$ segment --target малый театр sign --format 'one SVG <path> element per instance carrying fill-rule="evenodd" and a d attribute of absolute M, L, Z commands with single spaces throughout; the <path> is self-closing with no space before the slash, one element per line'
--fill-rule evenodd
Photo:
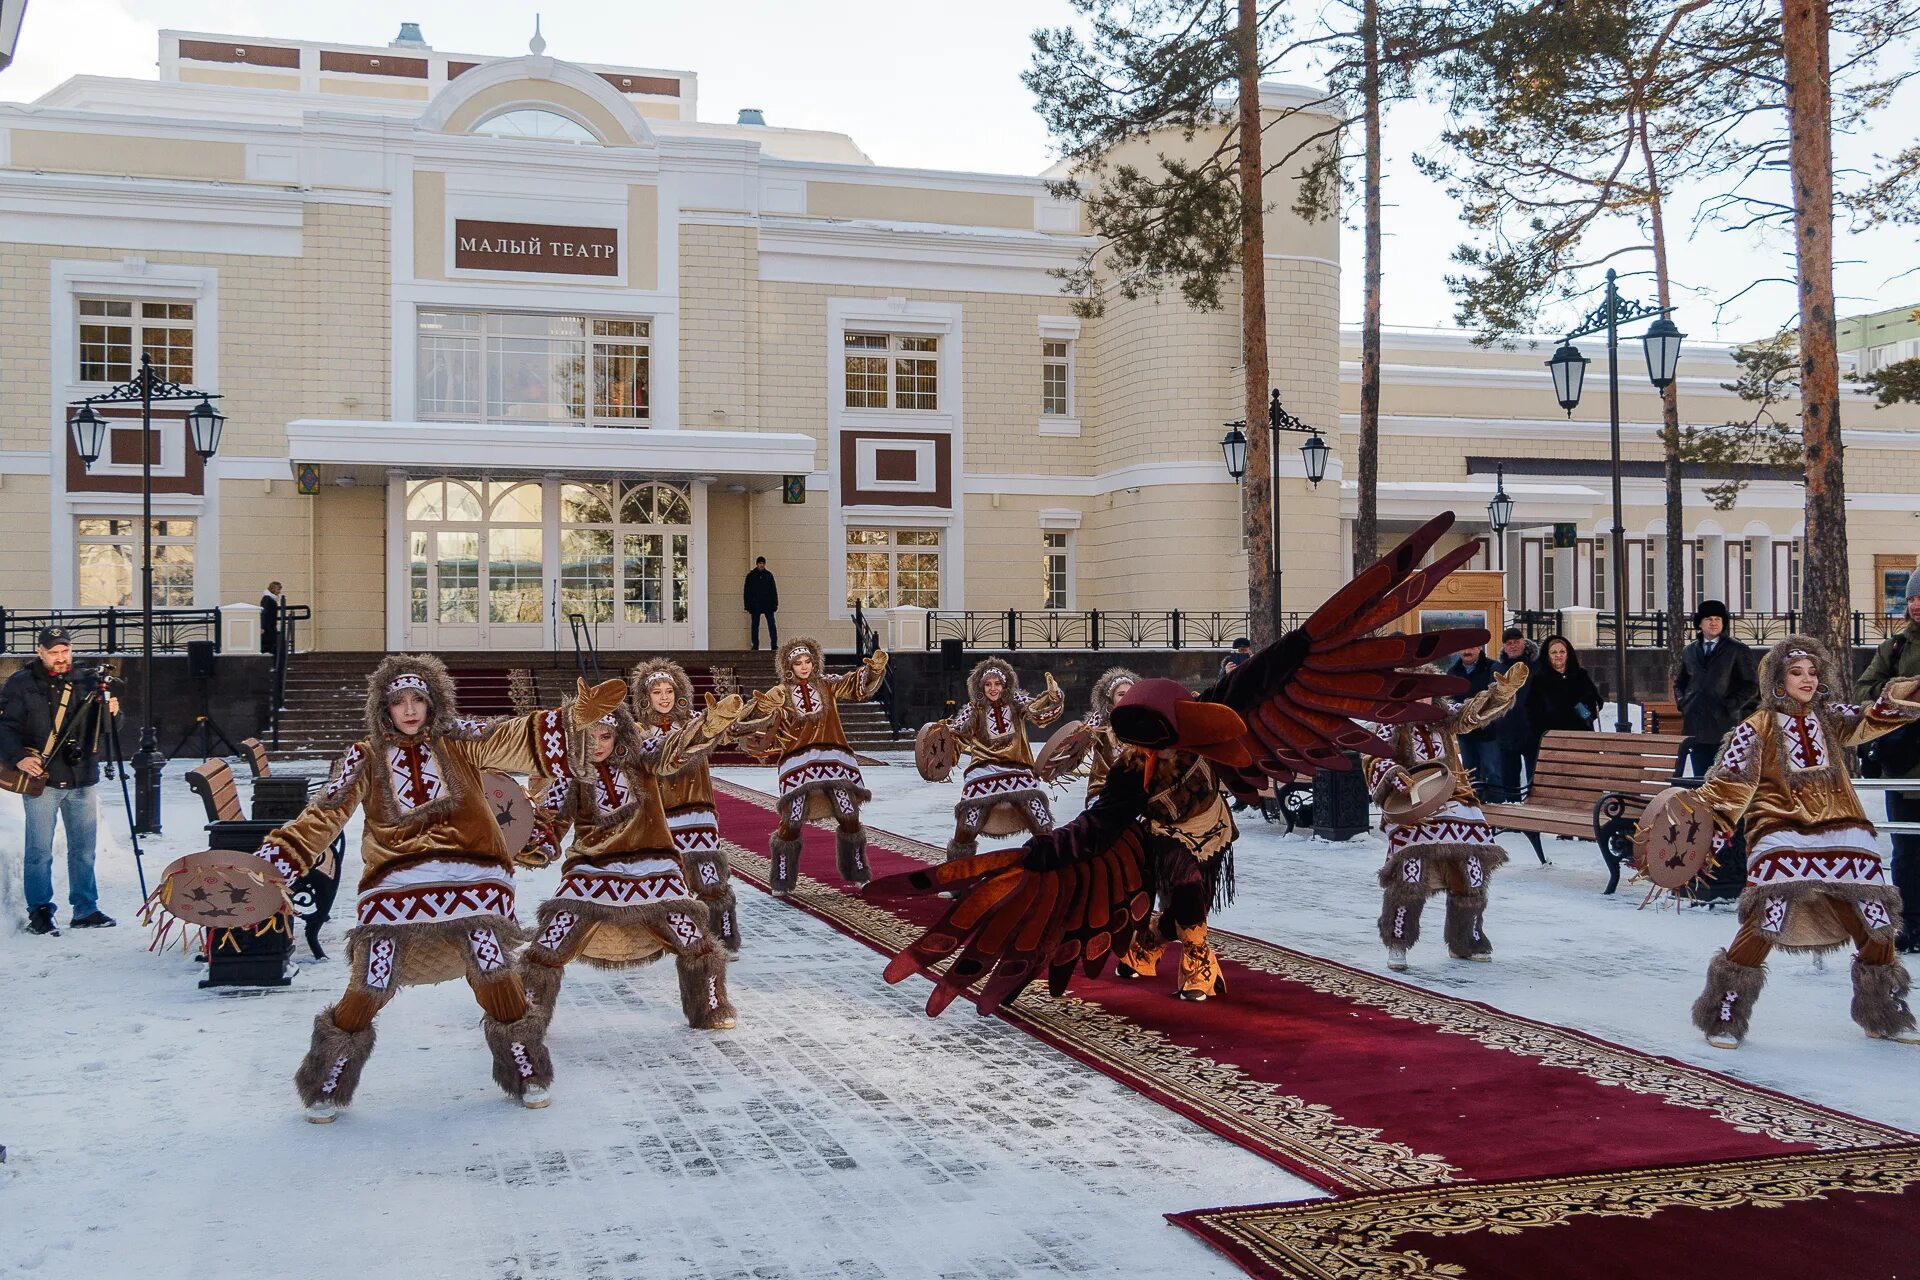
<path fill-rule="evenodd" d="M 461 269 L 603 276 L 618 275 L 618 229 L 500 222 L 456 219 L 454 267 Z"/>

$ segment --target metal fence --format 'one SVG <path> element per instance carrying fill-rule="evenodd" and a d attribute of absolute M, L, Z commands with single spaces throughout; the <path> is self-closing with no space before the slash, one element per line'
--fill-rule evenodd
<path fill-rule="evenodd" d="M 943 641 L 958 640 L 964 649 L 1018 650 L 1023 649 L 1228 649 L 1235 639 L 1249 635 L 1249 614 L 1245 611 L 1034 611 L 1008 610 L 1000 611 L 934 611 L 927 614 L 927 649 L 938 649 Z M 1284 626 L 1289 629 L 1302 625 L 1308 614 L 1285 614 Z"/>
<path fill-rule="evenodd" d="M 89 653 L 135 653 L 144 648 L 142 611 L 112 608 L 26 612 L 0 608 L 0 653 L 27 653 L 33 650 L 37 633 L 45 627 L 60 626 L 70 632 L 74 650 Z M 156 652 L 183 652 L 189 640 L 211 640 L 217 653 L 222 645 L 219 607 L 184 609 L 157 609 L 153 611 L 153 646 Z"/>
<path fill-rule="evenodd" d="M 1742 642 L 1764 647 L 1800 630 L 1803 616 L 1795 612 L 1778 613 L 1752 612 L 1733 615 L 1729 634 Z M 1851 643 L 1858 647 L 1873 646 L 1906 626 L 1904 614 L 1880 615 L 1854 610 L 1849 627 Z M 1628 648 L 1664 649 L 1668 642 L 1667 614 L 1663 613 L 1629 613 L 1626 618 Z M 1553 634 L 1564 634 L 1563 615 L 1560 611 L 1521 610 L 1510 613 L 1510 625 L 1519 627 L 1529 640 L 1539 641 Z M 1615 616 L 1608 611 L 1596 615 L 1597 647 L 1608 650 L 1615 645 Z M 1683 629 L 1683 639 L 1690 637 L 1692 631 Z"/>

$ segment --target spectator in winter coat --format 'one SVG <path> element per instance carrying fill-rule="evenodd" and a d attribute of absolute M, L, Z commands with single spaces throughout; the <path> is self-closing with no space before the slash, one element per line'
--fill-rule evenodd
<path fill-rule="evenodd" d="M 1864 702 L 1879 697 L 1889 680 L 1920 674 L 1920 569 L 1910 573 L 1905 589 L 1906 629 L 1882 642 L 1854 688 L 1854 700 Z M 1902 898 L 1902 919 L 1895 946 L 1902 952 L 1920 952 L 1920 835 L 1892 833 L 1892 879 Z M 1886 776 L 1920 778 L 1920 730 L 1910 727 L 1875 743 Z M 1887 815 L 1890 821 L 1920 822 L 1920 787 L 1913 791 L 1886 792 Z"/>
<path fill-rule="evenodd" d="M 766 557 L 756 557 L 755 566 L 746 576 L 743 586 L 743 607 L 750 615 L 751 648 L 758 650 L 760 618 L 764 616 L 767 623 L 770 650 L 779 646 L 775 616 L 778 606 L 777 582 L 767 566 Z"/>
<path fill-rule="evenodd" d="M 1702 601 L 1692 619 L 1699 636 L 1685 647 L 1673 687 L 1675 702 L 1681 713 L 1686 737 L 1676 766 L 1682 775 L 1700 778 L 1711 768 L 1726 734 L 1756 708 L 1759 695 L 1756 673 L 1757 657 L 1749 647 L 1726 633 L 1730 620 L 1725 604 L 1717 600 Z"/>
<path fill-rule="evenodd" d="M 1485 803 L 1503 803 L 1506 799 L 1494 728 L 1490 725 L 1459 735 L 1458 746 L 1462 763 L 1469 773 L 1474 790 Z M 1474 697 L 1492 684 L 1495 673 L 1494 664 L 1479 647 L 1460 651 L 1446 670 L 1446 674 L 1464 679 L 1469 687 L 1462 699 Z"/>
<path fill-rule="evenodd" d="M 1493 726 L 1499 762 L 1501 785 L 1507 803 L 1521 803 L 1532 782 L 1537 765 L 1540 736 L 1520 707 L 1514 713 L 1501 717 Z M 1493 661 L 1495 676 L 1502 675 L 1516 665 L 1526 665 L 1531 673 L 1537 672 L 1540 664 L 1539 649 L 1517 628 L 1508 628 L 1504 633 L 1500 656 Z"/>
<path fill-rule="evenodd" d="M 1540 735 L 1559 730 L 1589 731 L 1595 727 L 1602 701 L 1594 681 L 1581 665 L 1577 654 L 1565 636 L 1553 635 L 1542 644 L 1543 660 L 1526 686 L 1527 716 L 1534 732 Z"/>

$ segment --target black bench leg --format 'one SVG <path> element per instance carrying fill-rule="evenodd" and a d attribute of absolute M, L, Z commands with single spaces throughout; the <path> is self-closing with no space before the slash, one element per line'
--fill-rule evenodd
<path fill-rule="evenodd" d="M 1619 882 L 1621 861 L 1620 857 L 1616 855 L 1607 843 L 1601 843 L 1601 854 L 1607 865 L 1609 876 L 1608 883 L 1603 891 L 1603 895 L 1611 895 L 1615 893 Z"/>
<path fill-rule="evenodd" d="M 1523 833 L 1529 841 L 1541 865 L 1549 865 L 1549 860 L 1545 857 L 1539 833 L 1529 831 Z"/>

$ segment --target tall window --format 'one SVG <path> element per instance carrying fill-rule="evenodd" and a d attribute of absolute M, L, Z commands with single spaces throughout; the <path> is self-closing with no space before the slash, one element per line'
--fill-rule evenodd
<path fill-rule="evenodd" d="M 1542 562 L 1542 594 L 1543 608 L 1550 610 L 1559 607 L 1557 576 L 1557 555 L 1552 547 L 1548 546 L 1544 551 Z"/>
<path fill-rule="evenodd" d="M 1071 345 L 1069 341 L 1049 339 L 1042 342 L 1042 414 L 1048 416 L 1072 416 Z"/>
<path fill-rule="evenodd" d="M 645 426 L 650 416 L 650 322 L 643 319 L 608 319 L 523 313 L 421 311 L 418 318 L 418 412 L 422 418 L 511 423 L 565 423 L 604 426 Z"/>
<path fill-rule="evenodd" d="M 936 530 L 848 528 L 847 533 L 846 562 L 847 604 L 872 609 L 908 605 L 931 609 L 939 607 L 940 535 Z"/>
<path fill-rule="evenodd" d="M 1608 563 L 1609 543 L 1606 537 L 1593 540 L 1592 563 L 1592 597 L 1596 610 L 1604 611 L 1610 608 L 1610 580 Z"/>
<path fill-rule="evenodd" d="M 1052 610 L 1069 609 L 1070 580 L 1069 534 L 1065 531 L 1045 530 L 1043 534 L 1044 574 L 1043 608 Z"/>
<path fill-rule="evenodd" d="M 938 338 L 932 336 L 900 335 L 866 332 L 847 332 L 844 336 L 845 408 L 854 409 L 938 410 Z"/>
<path fill-rule="evenodd" d="M 78 298 L 78 381 L 85 383 L 118 383 L 130 380 L 137 370 L 140 353 L 151 355 L 156 375 L 173 381 L 191 382 L 194 368 L 194 303 L 170 302 Z"/>
<path fill-rule="evenodd" d="M 76 524 L 78 567 L 78 604 L 83 607 L 139 607 L 142 549 L 138 518 L 80 517 Z M 155 607 L 182 608 L 193 606 L 195 519 L 155 518 L 152 522 Z"/>

